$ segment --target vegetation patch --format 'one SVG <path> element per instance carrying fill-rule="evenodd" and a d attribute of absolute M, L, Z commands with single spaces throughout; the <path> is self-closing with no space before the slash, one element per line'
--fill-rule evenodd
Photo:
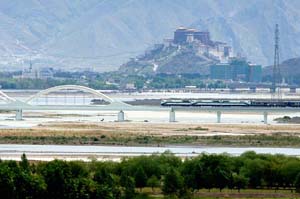
<path fill-rule="evenodd" d="M 49 199 L 71 199 L 75 198 L 96 199 L 100 198 L 107 199 L 130 199 L 179 198 L 189 199 L 238 198 L 259 198 L 263 199 L 274 198 L 300 198 L 300 158 L 281 155 L 266 155 L 253 152 L 247 152 L 238 157 L 226 155 L 212 155 L 202 154 L 197 157 L 183 160 L 166 151 L 160 155 L 156 154 L 124 159 L 120 162 L 98 162 L 94 160 L 90 162 L 73 161 L 69 162 L 58 160 L 47 162 L 29 162 L 23 153 L 20 162 L 12 161 L 0 161 L 0 190 L 1 198 L 36 199 L 44 198 Z"/>
<path fill-rule="evenodd" d="M 300 124 L 300 117 L 295 117 L 285 116 L 283 117 L 274 119 L 274 121 L 277 121 L 279 123 L 289 123 Z"/>
<path fill-rule="evenodd" d="M 71 135 L 58 134 L 38 136 L 32 135 L 12 135 L 0 136 L 0 144 L 53 144 L 70 145 L 68 144 L 97 145 L 114 145 L 137 146 L 152 146 L 175 145 L 190 145 L 225 146 L 244 146 L 267 147 L 300 147 L 300 138 L 298 135 L 277 133 L 269 135 L 266 134 L 238 136 L 219 135 L 211 136 L 194 136 L 174 135 L 168 136 L 124 134 L 100 134 L 83 135 L 81 134 L 70 136 Z"/>
<path fill-rule="evenodd" d="M 197 127 L 189 128 L 176 129 L 175 131 L 208 131 L 209 129 L 208 128 L 204 128 L 200 126 Z"/>

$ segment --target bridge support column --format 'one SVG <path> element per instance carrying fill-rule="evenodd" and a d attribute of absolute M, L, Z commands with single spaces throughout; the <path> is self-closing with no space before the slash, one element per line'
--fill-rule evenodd
<path fill-rule="evenodd" d="M 296 87 L 290 87 L 290 93 L 296 93 Z"/>
<path fill-rule="evenodd" d="M 173 108 L 172 107 L 169 113 L 169 122 L 175 122 L 176 121 L 175 116 L 175 112 Z"/>
<path fill-rule="evenodd" d="M 268 112 L 265 112 L 263 113 L 264 117 L 264 124 L 268 124 Z"/>
<path fill-rule="evenodd" d="M 255 87 L 251 87 L 249 88 L 250 92 L 255 93 L 256 93 L 256 87 L 254 86 Z"/>
<path fill-rule="evenodd" d="M 15 119 L 18 121 L 22 120 L 23 118 L 23 116 L 22 109 L 20 109 L 16 111 L 16 115 Z"/>
<path fill-rule="evenodd" d="M 217 111 L 217 123 L 221 123 L 221 111 Z"/>
<path fill-rule="evenodd" d="M 118 114 L 118 120 L 116 121 L 121 122 L 125 121 L 125 119 L 124 112 L 121 110 Z"/>

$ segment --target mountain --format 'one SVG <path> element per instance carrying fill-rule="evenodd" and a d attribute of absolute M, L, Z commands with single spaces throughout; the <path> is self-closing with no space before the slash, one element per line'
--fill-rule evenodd
<path fill-rule="evenodd" d="M 0 0 L 0 66 L 7 69 L 28 66 L 30 58 L 35 66 L 49 66 L 63 69 L 78 68 L 76 69 L 93 68 L 99 71 L 115 70 L 123 63 L 140 54 L 155 43 L 159 43 L 165 38 L 172 37 L 174 30 L 179 26 L 194 27 L 201 30 L 209 30 L 214 40 L 224 41 L 233 47 L 235 52 L 247 56 L 250 61 L 266 65 L 271 65 L 273 54 L 273 40 L 274 24 L 278 23 L 280 27 L 281 60 L 299 56 L 300 48 L 300 1 L 293 0 L 212 0 L 110 0 L 53 0 L 49 1 L 31 0 Z"/>

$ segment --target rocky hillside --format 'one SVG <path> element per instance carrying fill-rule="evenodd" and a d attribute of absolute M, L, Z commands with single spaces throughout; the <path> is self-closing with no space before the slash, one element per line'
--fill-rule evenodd
<path fill-rule="evenodd" d="M 110 1 L 106 0 L 53 0 L 49 1 L 31 0 L 0 0 L 0 64 L 1 68 L 23 67 L 28 65 L 28 60 L 32 59 L 35 66 L 49 66 L 63 68 L 94 68 L 101 71 L 115 70 L 123 63 L 141 53 L 147 48 L 167 37 L 172 37 L 173 30 L 179 26 L 188 26 L 210 31 L 214 40 L 225 41 L 234 48 L 236 52 L 240 52 L 253 62 L 268 65 L 272 64 L 273 50 L 273 31 L 275 23 L 279 23 L 281 32 L 280 40 L 282 59 L 286 59 L 299 56 L 300 48 L 300 1 L 292 0 L 232 0 L 228 1 L 212 0 L 123 0 Z"/>
<path fill-rule="evenodd" d="M 132 59 L 128 62 L 120 67 L 120 72 L 128 74 L 141 74 L 139 75 L 148 74 L 155 74 L 159 73 L 170 74 L 191 74 L 196 73 L 204 76 L 209 74 L 209 66 L 219 61 L 204 55 L 199 55 L 192 47 L 187 45 L 166 47 L 162 45 L 156 45 L 156 47 L 151 50 L 148 50 L 143 56 L 139 56 L 135 59 Z"/>

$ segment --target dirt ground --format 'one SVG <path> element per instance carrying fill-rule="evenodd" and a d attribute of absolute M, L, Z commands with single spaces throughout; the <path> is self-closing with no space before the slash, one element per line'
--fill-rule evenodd
<path fill-rule="evenodd" d="M 233 136 L 267 134 L 281 134 L 300 135 L 300 125 L 284 125 L 286 124 L 268 125 L 242 124 L 206 124 L 200 125 L 196 124 L 168 123 L 139 123 L 125 122 L 119 123 L 115 122 L 101 123 L 86 123 L 70 122 L 68 123 L 45 123 L 36 127 L 21 129 L 18 128 L 14 129 L 0 129 L 0 136 L 77 136 L 88 136 L 107 135 L 111 134 L 118 135 L 142 135 L 165 136 L 172 136 L 176 135 L 181 136 L 213 136 L 217 135 L 224 136 L 228 135 Z"/>

